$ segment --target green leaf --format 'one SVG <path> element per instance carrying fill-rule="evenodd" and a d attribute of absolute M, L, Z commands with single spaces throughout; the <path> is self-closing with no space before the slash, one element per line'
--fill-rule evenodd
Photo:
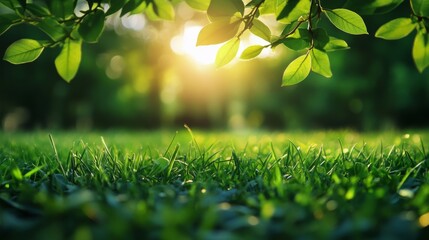
<path fill-rule="evenodd" d="M 411 6 L 413 10 L 414 13 L 418 16 L 420 16 L 429 17 L 429 1 L 427 0 L 411 0 Z"/>
<path fill-rule="evenodd" d="M 328 54 L 325 52 L 315 48 L 314 47 L 311 51 L 311 67 L 312 71 L 321 75 L 327 78 L 333 77 L 332 76 L 332 75 L 329 58 Z"/>
<path fill-rule="evenodd" d="M 246 7 L 252 7 L 256 6 L 262 2 L 264 1 L 265 2 L 264 0 L 252 0 L 246 4 Z"/>
<path fill-rule="evenodd" d="M 85 0 L 88 5 L 89 9 L 93 9 L 94 5 L 94 3 L 99 2 L 101 3 L 102 0 Z"/>
<path fill-rule="evenodd" d="M 147 4 L 145 3 L 141 5 L 143 6 L 141 7 L 145 7 L 144 11 L 145 17 L 151 21 L 159 21 L 163 20 L 155 13 L 153 6 L 153 5 L 151 2 L 149 5 L 145 6 Z M 136 10 L 132 10 L 134 11 L 130 13 L 132 13 Z"/>
<path fill-rule="evenodd" d="M 230 19 L 223 19 L 210 23 L 203 27 L 199 33 L 197 40 L 197 46 L 204 45 L 218 44 L 226 41 L 234 37 L 237 33 L 241 22 L 237 21 L 231 23 Z"/>
<path fill-rule="evenodd" d="M 358 13 L 367 15 L 382 14 L 386 13 L 391 11 L 400 5 L 404 0 L 364 0 L 366 1 L 358 0 L 348 0 L 344 6 L 344 8 L 346 8 L 357 12 Z"/>
<path fill-rule="evenodd" d="M 72 16 L 74 15 L 74 10 L 76 6 L 77 1 L 65 0 L 52 0 L 50 4 L 50 12 L 55 16 L 60 18 L 67 19 Z"/>
<path fill-rule="evenodd" d="M 7 48 L 3 59 L 13 64 L 21 64 L 31 62 L 37 59 L 43 51 L 44 47 L 39 41 L 31 39 L 22 39 L 13 43 Z"/>
<path fill-rule="evenodd" d="M 154 0 L 149 6 L 150 8 L 151 6 L 154 12 L 160 19 L 167 20 L 174 20 L 175 16 L 175 13 L 174 8 L 171 2 L 167 0 Z"/>
<path fill-rule="evenodd" d="M 309 31 L 306 29 L 298 29 L 298 31 L 295 31 L 295 33 L 284 39 L 282 42 L 285 46 L 295 51 L 299 51 L 309 47 L 311 38 Z"/>
<path fill-rule="evenodd" d="M 19 2 L 20 6 L 24 8 L 25 9 L 27 4 L 27 0 L 16 0 Z"/>
<path fill-rule="evenodd" d="M 133 11 L 136 9 L 141 7 L 141 5 L 145 5 L 146 7 L 147 3 L 143 0 L 130 0 L 124 4 L 122 8 L 120 16 L 122 17 L 123 16 L 128 13 Z M 120 6 L 114 5 L 116 7 L 111 11 L 117 10 L 115 9 Z M 120 0 L 119 3 L 122 4 L 122 1 L 124 0 Z"/>
<path fill-rule="evenodd" d="M 276 10 L 276 1 L 274 0 L 265 0 L 263 4 L 261 5 L 259 9 L 261 14 L 275 14 Z"/>
<path fill-rule="evenodd" d="M 5 15 L 0 15 L 0 35 L 1 35 L 5 32 L 11 27 L 16 24 L 16 23 L 20 18 L 20 17 L 14 14 L 3 14 Z"/>
<path fill-rule="evenodd" d="M 315 47 L 320 48 L 318 49 L 323 49 L 329 41 L 330 40 L 328 35 L 325 29 L 321 28 L 316 28 L 312 30 L 313 35 L 313 39 Z"/>
<path fill-rule="evenodd" d="M 292 34 L 295 32 L 295 27 L 296 29 L 297 24 L 296 22 L 292 22 L 294 23 L 286 24 L 284 27 L 282 31 L 281 36 L 284 36 Z"/>
<path fill-rule="evenodd" d="M 343 31 L 347 33 L 355 35 L 364 34 L 368 34 L 366 26 L 362 18 L 356 13 L 352 11 L 345 9 L 334 9 L 332 10 L 328 10 L 324 11 L 327 17 L 334 26 Z"/>
<path fill-rule="evenodd" d="M 26 6 L 25 2 L 22 2 L 22 0 L 0 0 L 0 4 L 1 3 L 5 6 L 12 10 L 17 14 L 21 16 L 24 15 Z"/>
<path fill-rule="evenodd" d="M 84 41 L 91 43 L 93 43 L 97 42 L 104 29 L 105 17 L 104 12 L 100 10 L 98 10 L 86 16 L 83 20 L 79 27 L 78 31 Z"/>
<path fill-rule="evenodd" d="M 237 54 L 239 48 L 240 42 L 241 41 L 237 38 L 233 38 L 224 44 L 218 51 L 216 56 L 215 63 L 216 67 L 221 67 L 227 64 L 232 61 Z"/>
<path fill-rule="evenodd" d="M 349 49 L 349 47 L 346 41 L 331 36 L 330 35 L 329 40 L 323 48 L 324 51 L 328 52 L 340 50 L 344 50 Z"/>
<path fill-rule="evenodd" d="M 398 18 L 388 22 L 383 25 L 376 31 L 375 35 L 376 37 L 388 40 L 394 40 L 403 38 L 410 34 L 416 27 L 416 23 L 415 25 L 410 18 Z"/>
<path fill-rule="evenodd" d="M 419 31 L 416 36 L 413 45 L 412 53 L 414 61 L 419 72 L 422 73 L 425 69 L 425 68 L 429 66 L 429 36 L 421 31 Z"/>
<path fill-rule="evenodd" d="M 185 0 L 186 3 L 191 7 L 197 10 L 203 11 L 207 11 L 208 7 L 210 3 L 210 0 Z"/>
<path fill-rule="evenodd" d="M 9 8 L 10 9 L 14 10 L 15 8 L 15 6 L 19 6 L 19 3 L 15 1 L 5 0 L 0 0 L 0 3 Z"/>
<path fill-rule="evenodd" d="M 287 1 L 277 1 L 276 10 L 277 21 L 278 20 L 279 20 L 283 23 L 290 23 L 295 21 L 301 17 L 302 16 L 307 16 L 309 12 L 311 4 L 311 0 L 289 0 Z"/>
<path fill-rule="evenodd" d="M 296 84 L 302 81 L 309 75 L 311 68 L 312 63 L 311 62 L 311 58 L 308 53 L 304 55 L 299 57 L 290 63 L 286 69 L 285 69 L 282 80 L 282 86 L 288 86 Z"/>
<path fill-rule="evenodd" d="M 28 3 L 26 7 L 26 9 L 36 16 L 40 17 L 44 17 L 52 15 L 51 14 L 48 8 L 45 7 L 41 5 L 32 3 Z"/>
<path fill-rule="evenodd" d="M 254 58 L 258 56 L 261 53 L 264 48 L 263 46 L 259 45 L 252 45 L 254 46 L 250 46 L 243 51 L 240 57 L 241 59 L 245 59 L 245 60 Z"/>
<path fill-rule="evenodd" d="M 268 26 L 267 26 L 261 21 L 255 18 L 252 23 L 253 23 L 252 27 L 250 29 L 251 32 L 255 35 L 267 41 L 268 42 L 270 42 L 271 38 L 271 31 Z"/>
<path fill-rule="evenodd" d="M 36 26 L 48 35 L 52 40 L 57 41 L 63 38 L 66 33 L 65 29 L 64 28 L 59 22 L 52 18 L 47 18 L 49 17 L 42 19 L 41 21 L 36 24 Z"/>
<path fill-rule="evenodd" d="M 145 1 L 143 2 L 138 6 L 130 12 L 130 15 L 137 14 L 146 13 L 148 9 L 148 3 Z M 152 12 L 154 16 L 156 16 L 157 20 L 159 19 L 154 12 L 153 9 L 153 7 L 151 7 Z"/>
<path fill-rule="evenodd" d="M 305 39 L 297 38 L 287 38 L 282 41 L 282 42 L 285 46 L 292 50 L 297 51 L 299 51 L 308 48 L 310 45 L 309 41 L 303 40 Z"/>
<path fill-rule="evenodd" d="M 106 13 L 106 16 L 110 15 L 120 10 L 125 4 L 127 0 L 111 0 L 109 4 L 109 8 Z"/>
<path fill-rule="evenodd" d="M 211 0 L 210 4 L 207 10 L 207 14 L 209 18 L 209 20 L 213 22 L 214 21 L 218 20 L 220 18 L 225 18 L 234 16 L 234 14 L 239 13 L 243 16 L 244 10 L 244 5 L 242 1 L 243 0 Z"/>
<path fill-rule="evenodd" d="M 59 74 L 65 81 L 70 82 L 75 76 L 78 70 L 81 60 L 81 50 L 82 40 L 74 40 L 67 38 L 64 43 L 64 44 L 60 53 L 55 60 L 55 65 L 57 70 Z"/>

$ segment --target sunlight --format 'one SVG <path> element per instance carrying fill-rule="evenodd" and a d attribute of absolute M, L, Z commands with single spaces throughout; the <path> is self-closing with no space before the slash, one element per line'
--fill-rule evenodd
<path fill-rule="evenodd" d="M 170 42 L 170 47 L 176 54 L 186 56 L 193 60 L 196 64 L 201 65 L 210 65 L 215 63 L 216 55 L 218 50 L 223 44 L 212 45 L 204 46 L 196 46 L 196 42 L 200 31 L 202 26 L 191 24 L 186 24 L 184 28 L 183 33 L 174 37 Z M 237 57 L 238 58 L 243 50 L 248 47 L 252 45 L 265 45 L 269 43 L 262 39 L 251 34 L 247 35 L 243 35 Z M 265 48 L 258 57 L 263 58 L 274 56 L 273 52 L 270 48 Z"/>
<path fill-rule="evenodd" d="M 196 63 L 201 65 L 205 65 L 214 64 L 216 56 L 217 51 L 221 45 L 196 46 L 196 42 L 198 37 L 199 32 L 203 26 L 189 25 L 187 24 L 185 27 L 182 35 L 175 36 L 170 43 L 171 49 L 177 54 L 181 55 L 185 55 L 192 59 Z"/>

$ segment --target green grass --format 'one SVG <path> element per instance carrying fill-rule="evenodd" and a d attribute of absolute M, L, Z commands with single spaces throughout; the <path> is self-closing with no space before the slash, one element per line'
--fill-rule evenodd
<path fill-rule="evenodd" d="M 429 131 L 399 132 L 384 132 L 365 134 L 342 131 L 324 132 L 270 133 L 259 132 L 241 133 L 191 132 L 182 129 L 176 135 L 174 131 L 138 132 L 103 132 L 95 133 L 55 132 L 50 135 L 44 132 L 0 134 L 0 231 L 2 239 L 72 239 L 269 239 L 429 239 Z"/>

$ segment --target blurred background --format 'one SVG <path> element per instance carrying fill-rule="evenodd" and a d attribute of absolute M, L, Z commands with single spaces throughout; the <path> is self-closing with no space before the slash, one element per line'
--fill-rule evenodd
<path fill-rule="evenodd" d="M 362 131 L 408 128 L 425 128 L 429 126 L 429 70 L 419 74 L 412 60 L 411 49 L 415 33 L 400 41 L 387 41 L 374 38 L 375 30 L 384 23 L 396 17 L 409 16 L 409 7 L 404 4 L 392 13 L 374 16 L 364 16 L 370 36 L 349 36 L 329 26 L 325 19 L 321 22 L 332 36 L 345 39 L 352 49 L 330 53 L 333 78 L 327 79 L 313 73 L 303 82 L 295 86 L 284 88 L 280 87 L 283 72 L 288 63 L 300 54 L 279 46 L 273 51 L 267 49 L 259 58 L 249 61 L 236 61 L 218 70 L 211 64 L 214 60 L 217 46 L 205 48 L 194 46 L 199 29 L 207 22 L 205 14 L 193 11 L 186 4 L 177 4 L 176 9 L 176 22 L 151 22 L 142 15 L 110 18 L 99 43 L 83 46 L 83 57 L 78 74 L 71 83 L 67 83 L 58 76 L 53 62 L 60 49 L 46 49 L 36 62 L 22 65 L 13 65 L 5 61 L 0 61 L 0 120 L 3 131 L 42 129 L 134 129 L 179 128 L 186 124 L 194 128 L 215 129 L 326 129 L 347 128 Z M 0 55 L 3 56 L 7 47 L 16 40 L 28 37 L 30 33 L 38 39 L 47 39 L 44 34 L 32 26 L 21 25 L 11 29 L 0 37 Z M 262 43 L 257 37 L 245 36 L 243 46 Z M 282 31 L 273 26 L 273 35 Z M 266 23 L 275 22 L 267 16 Z"/>

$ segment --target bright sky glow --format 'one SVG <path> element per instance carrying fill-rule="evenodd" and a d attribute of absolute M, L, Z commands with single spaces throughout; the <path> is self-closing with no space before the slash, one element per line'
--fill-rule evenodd
<path fill-rule="evenodd" d="M 182 35 L 175 36 L 170 42 L 170 47 L 176 54 L 188 56 L 191 59 L 196 63 L 200 65 L 207 65 L 214 64 L 216 56 L 218 50 L 223 44 L 203 46 L 196 46 L 196 42 L 200 31 L 202 26 L 186 24 L 183 31 Z M 243 50 L 248 47 L 252 45 L 264 45 L 268 44 L 267 42 L 258 37 L 251 35 L 248 37 L 242 39 L 237 57 L 238 58 Z M 259 57 L 268 57 L 273 55 L 271 49 L 267 48 L 262 51 Z"/>
<path fill-rule="evenodd" d="M 196 46 L 196 43 L 201 26 L 185 26 L 183 33 L 183 35 L 176 36 L 171 40 L 170 45 L 173 51 L 177 54 L 182 55 L 186 55 L 198 64 L 205 65 L 213 64 L 215 62 L 216 54 L 218 50 L 221 45 Z"/>
<path fill-rule="evenodd" d="M 127 15 L 122 17 L 121 20 L 122 24 L 125 28 L 130 29 L 137 31 L 138 31 L 142 30 L 145 26 L 146 24 L 146 20 L 142 14 L 136 14 L 132 15 Z"/>

